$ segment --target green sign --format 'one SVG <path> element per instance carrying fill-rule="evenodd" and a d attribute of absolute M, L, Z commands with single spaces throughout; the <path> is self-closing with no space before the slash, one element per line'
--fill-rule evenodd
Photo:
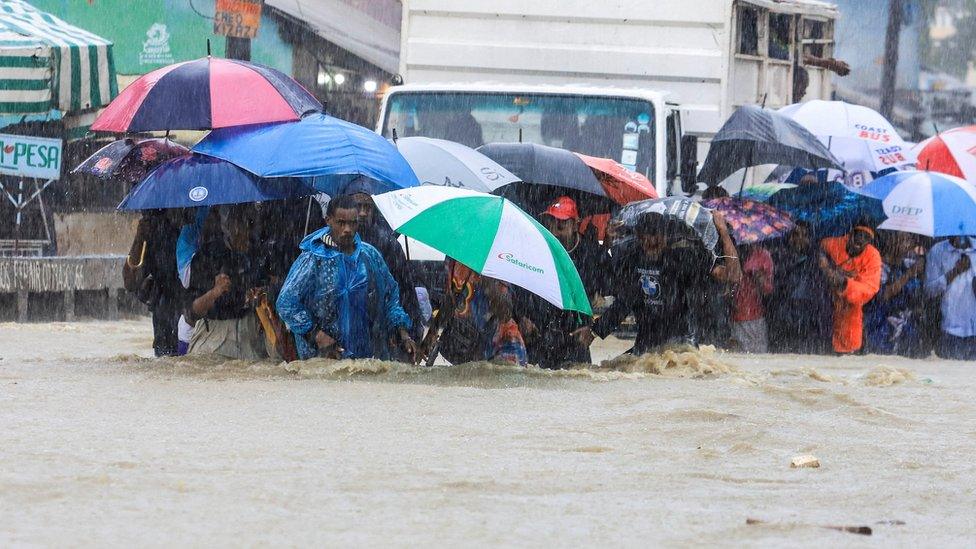
<path fill-rule="evenodd" d="M 68 22 L 113 41 L 116 73 L 127 75 L 140 75 L 172 63 L 205 57 L 209 38 L 213 55 L 223 57 L 225 52 L 225 37 L 214 34 L 215 0 L 30 0 L 37 8 L 50 12 Z M 252 42 L 252 59 L 256 62 L 274 67 L 287 74 L 292 74 L 292 47 L 281 39 L 275 20 L 262 13 L 259 32 Z"/>
<path fill-rule="evenodd" d="M 51 180 L 60 178 L 62 151 L 62 141 L 58 139 L 42 138 L 8 134 L 0 134 L 0 174 Z"/>

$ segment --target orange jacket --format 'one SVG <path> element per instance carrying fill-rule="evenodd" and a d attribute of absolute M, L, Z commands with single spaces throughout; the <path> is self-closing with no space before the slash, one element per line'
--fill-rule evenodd
<path fill-rule="evenodd" d="M 880 254 L 876 248 L 870 245 L 857 257 L 850 257 L 846 250 L 847 236 L 824 239 L 821 243 L 822 249 L 826 252 L 833 263 L 850 274 L 846 286 L 841 290 L 834 293 L 833 300 L 834 309 L 832 342 L 834 350 L 839 353 L 850 353 L 858 350 L 862 347 L 863 324 L 863 305 L 867 304 L 878 292 L 880 288 L 882 265 Z"/>

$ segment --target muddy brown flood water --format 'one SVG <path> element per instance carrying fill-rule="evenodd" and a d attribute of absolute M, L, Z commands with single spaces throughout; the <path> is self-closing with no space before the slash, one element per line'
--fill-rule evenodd
<path fill-rule="evenodd" d="M 347 545 L 639 545 L 972 546 L 976 539 L 976 364 L 875 357 L 846 358 L 685 353 L 558 373 L 481 364 L 427 369 L 369 361 L 286 365 L 144 358 L 152 340 L 149 322 L 0 325 L 0 546 Z M 608 359 L 627 347 L 613 339 L 595 348 L 596 359 Z M 821 468 L 790 469 L 791 457 L 813 453 Z M 821 525 L 871 526 L 872 537 L 824 529 Z"/>

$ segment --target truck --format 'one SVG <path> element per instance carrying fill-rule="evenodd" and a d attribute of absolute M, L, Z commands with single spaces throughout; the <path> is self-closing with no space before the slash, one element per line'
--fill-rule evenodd
<path fill-rule="evenodd" d="M 610 3 L 587 0 L 403 0 L 399 85 L 388 88 L 383 97 L 377 131 L 387 137 L 419 135 L 447 139 L 475 147 L 484 143 L 524 141 L 565 148 L 590 155 L 611 158 L 651 179 L 660 196 L 694 193 L 697 160 L 707 152 L 708 142 L 735 108 L 744 104 L 761 104 L 773 108 L 789 105 L 805 92 L 805 99 L 831 98 L 830 72 L 805 61 L 832 56 L 836 6 L 817 0 L 616 0 Z"/>

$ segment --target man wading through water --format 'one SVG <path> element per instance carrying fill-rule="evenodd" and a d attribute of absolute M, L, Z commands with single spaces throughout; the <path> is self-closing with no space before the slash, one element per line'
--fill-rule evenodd
<path fill-rule="evenodd" d="M 326 213 L 327 226 L 307 236 L 300 245 L 303 252 L 292 266 L 278 297 L 277 308 L 280 317 L 295 336 L 296 346 L 300 360 L 318 356 L 330 358 L 391 358 L 391 345 L 397 344 L 414 361 L 418 360 L 417 347 L 409 334 L 410 320 L 400 304 L 398 287 L 380 253 L 372 246 L 363 242 L 357 234 L 359 222 L 357 205 L 351 196 L 342 195 L 329 202 Z"/>
<path fill-rule="evenodd" d="M 581 327 L 573 333 L 586 347 L 592 343 L 595 334 L 605 339 L 630 314 L 634 315 L 637 325 L 637 334 L 634 346 L 628 353 L 638 355 L 665 344 L 696 344 L 699 330 L 698 319 L 703 307 L 708 289 L 708 277 L 735 285 L 741 280 L 741 270 L 736 250 L 723 217 L 718 212 L 713 212 L 713 220 L 720 238 L 723 262 L 714 264 L 712 255 L 699 243 L 678 238 L 679 222 L 654 213 L 645 214 L 638 223 L 636 229 L 637 242 L 618 258 L 614 258 L 615 301 L 592 327 Z"/>
<path fill-rule="evenodd" d="M 559 309 L 534 294 L 519 291 L 521 331 L 526 340 L 529 362 L 544 368 L 558 368 L 575 363 L 591 364 L 590 350 L 571 334 L 582 326 L 589 326 L 592 322 L 591 317 Z M 576 202 L 568 196 L 563 196 L 554 201 L 540 216 L 540 221 L 560 242 L 567 251 L 581 277 L 584 287 L 590 295 L 603 295 L 608 286 L 610 267 L 609 256 L 594 238 L 581 235 L 579 229 L 579 214 Z"/>

